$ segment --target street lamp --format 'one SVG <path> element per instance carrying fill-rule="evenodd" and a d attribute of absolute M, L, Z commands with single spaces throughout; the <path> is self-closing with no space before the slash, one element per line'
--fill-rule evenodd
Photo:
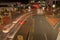
<path fill-rule="evenodd" d="M 52 7 L 55 8 L 56 6 L 54 3 Z"/>
<path fill-rule="evenodd" d="M 56 0 L 55 1 L 55 7 L 56 5 Z"/>
<path fill-rule="evenodd" d="M 55 4 L 56 4 L 56 0 L 55 0 Z"/>

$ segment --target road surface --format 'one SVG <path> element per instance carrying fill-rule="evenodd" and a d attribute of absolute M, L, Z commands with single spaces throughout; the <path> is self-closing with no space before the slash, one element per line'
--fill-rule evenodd
<path fill-rule="evenodd" d="M 58 25 L 57 23 L 57 26 L 56 25 L 54 26 L 51 25 L 49 23 L 46 19 L 47 18 L 43 15 L 33 15 L 35 16 L 30 16 L 26 22 L 25 20 L 25 23 L 20 29 L 17 33 L 14 38 L 14 40 L 18 40 L 19 38 L 18 37 L 19 35 L 23 37 L 24 40 L 56 40 L 57 38 L 58 33 L 57 29 L 53 28 L 56 26 L 56 27 L 60 27 L 59 26 L 60 22 Z"/>
<path fill-rule="evenodd" d="M 15 30 L 16 31 L 18 27 L 22 24 L 22 26 L 19 29 L 14 37 L 13 40 L 56 40 L 56 39 L 58 40 L 60 38 L 58 37 L 58 39 L 57 39 L 57 36 L 58 36 L 58 29 L 57 29 L 60 26 L 60 22 L 58 22 L 56 25 L 53 26 L 49 23 L 49 20 L 48 21 L 45 15 L 38 15 L 37 13 L 36 15 L 33 15 L 32 14 L 27 18 L 27 20 L 24 19 L 25 21 L 23 23 L 20 23 L 20 21 L 17 24 L 19 24 L 20 23 L 20 25 L 17 26 L 17 28 Z M 2 37 L 2 39 L 8 34 L 4 34 L 4 33 L 0 34 L 5 36 L 1 36 Z M 28 16 L 27 14 L 26 16 Z M 53 25 L 55 22 L 54 22 Z M 14 29 L 14 28 L 11 28 Z M 52 22 L 52 21 L 50 20 Z M 23 19 L 23 18 L 22 18 Z"/>

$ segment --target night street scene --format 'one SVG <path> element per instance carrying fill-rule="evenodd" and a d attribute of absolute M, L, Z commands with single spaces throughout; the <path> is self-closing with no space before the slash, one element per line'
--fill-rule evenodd
<path fill-rule="evenodd" d="M 0 0 L 0 40 L 60 40 L 60 0 Z"/>

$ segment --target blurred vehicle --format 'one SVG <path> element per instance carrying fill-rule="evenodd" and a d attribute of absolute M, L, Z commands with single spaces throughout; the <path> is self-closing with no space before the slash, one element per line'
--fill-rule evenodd
<path fill-rule="evenodd" d="M 39 4 L 40 3 L 32 3 L 32 7 L 31 5 L 32 9 L 36 9 L 40 7 Z"/>

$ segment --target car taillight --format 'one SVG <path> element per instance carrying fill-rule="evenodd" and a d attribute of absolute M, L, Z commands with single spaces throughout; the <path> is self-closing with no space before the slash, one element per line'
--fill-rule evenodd
<path fill-rule="evenodd" d="M 26 22 L 22 21 L 18 23 L 22 24 L 20 25 L 22 25 Z"/>

